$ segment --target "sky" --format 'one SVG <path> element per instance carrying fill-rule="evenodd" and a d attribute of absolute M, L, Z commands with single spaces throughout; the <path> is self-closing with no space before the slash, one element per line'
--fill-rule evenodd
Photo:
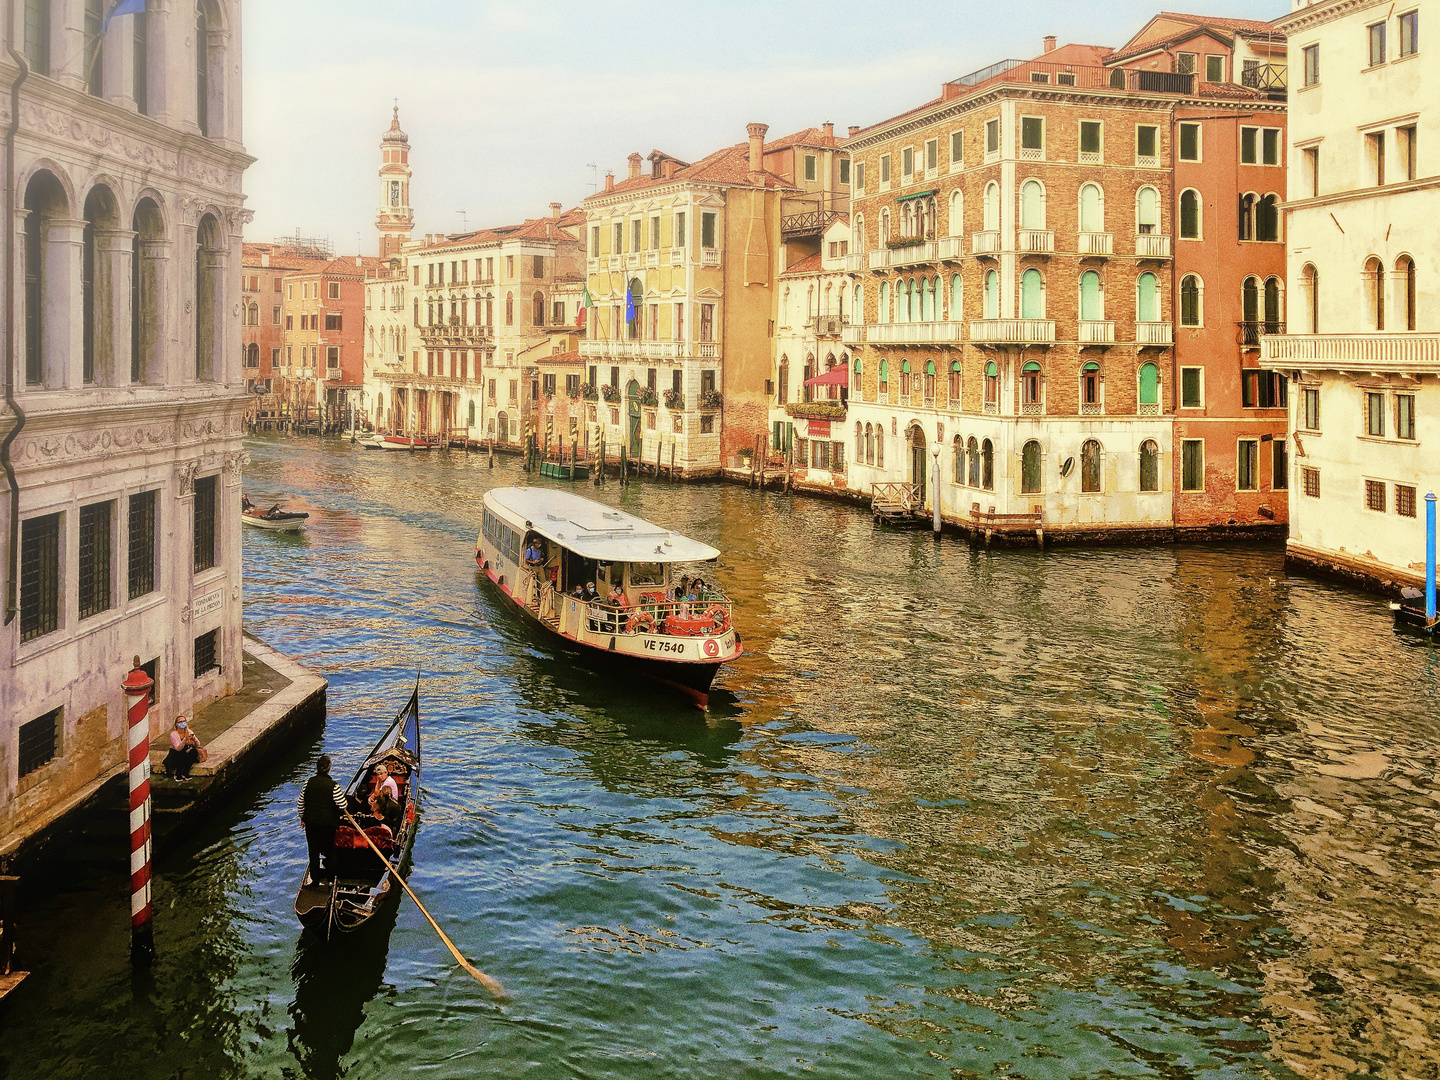
<path fill-rule="evenodd" d="M 338 253 L 375 254 L 379 144 L 396 98 L 410 143 L 416 235 L 504 224 L 544 215 L 551 200 L 572 207 L 596 189 L 608 169 L 623 177 L 629 152 L 662 149 L 688 162 L 745 139 L 747 122 L 767 122 L 772 138 L 832 120 L 842 135 L 850 125 L 867 126 L 938 96 L 940 84 L 1004 58 L 1026 58 L 1042 52 L 1042 38 L 1118 47 L 1163 6 L 1153 0 L 977 0 L 897 4 L 867 0 L 766 0 L 578 3 L 529 0 L 245 0 L 243 7 L 245 149 L 257 159 L 245 176 L 246 204 L 256 212 L 246 238 L 263 241 L 294 234 L 329 238 Z M 1271 19 L 1289 10 L 1289 0 L 1171 0 L 1172 11 Z"/>

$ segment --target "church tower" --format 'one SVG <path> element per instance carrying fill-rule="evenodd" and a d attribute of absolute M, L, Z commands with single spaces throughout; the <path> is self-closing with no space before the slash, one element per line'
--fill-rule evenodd
<path fill-rule="evenodd" d="M 409 144 L 408 137 L 399 126 L 397 102 L 394 110 L 391 126 L 381 139 L 382 161 L 379 173 L 381 184 L 381 198 L 376 221 L 379 234 L 379 255 L 382 260 L 399 257 L 403 243 L 410 240 L 414 222 L 414 215 L 410 205 L 410 188 L 411 170 L 408 163 Z"/>

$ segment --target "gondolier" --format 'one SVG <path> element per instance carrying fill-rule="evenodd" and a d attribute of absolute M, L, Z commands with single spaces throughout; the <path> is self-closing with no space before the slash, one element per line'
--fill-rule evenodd
<path fill-rule="evenodd" d="M 332 877 L 334 873 L 333 862 L 337 828 L 346 805 L 344 793 L 330 775 L 331 759 L 323 754 L 317 761 L 317 773 L 308 780 L 298 800 L 299 817 L 305 828 L 309 858 L 309 873 L 312 880 L 321 880 L 320 856 L 324 855 L 324 876 Z"/>

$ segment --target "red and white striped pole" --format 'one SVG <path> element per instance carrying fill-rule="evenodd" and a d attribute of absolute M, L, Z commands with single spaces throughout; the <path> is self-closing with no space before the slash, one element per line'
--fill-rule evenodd
<path fill-rule="evenodd" d="M 151 807 L 148 710 L 153 681 L 139 666 L 139 657 L 135 655 L 132 669 L 122 685 L 127 699 L 128 734 L 129 798 L 132 948 L 132 964 L 147 968 L 154 958 L 153 909 L 151 894 Z"/>

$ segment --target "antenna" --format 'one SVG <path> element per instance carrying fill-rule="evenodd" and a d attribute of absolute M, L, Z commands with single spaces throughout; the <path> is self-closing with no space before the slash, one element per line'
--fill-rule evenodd
<path fill-rule="evenodd" d="M 468 231 L 468 216 L 466 210 L 461 209 L 454 212 L 462 216 L 462 231 Z"/>
<path fill-rule="evenodd" d="M 594 163 L 588 163 L 586 167 L 592 170 L 592 180 L 590 184 L 593 192 L 598 191 L 598 166 Z"/>

